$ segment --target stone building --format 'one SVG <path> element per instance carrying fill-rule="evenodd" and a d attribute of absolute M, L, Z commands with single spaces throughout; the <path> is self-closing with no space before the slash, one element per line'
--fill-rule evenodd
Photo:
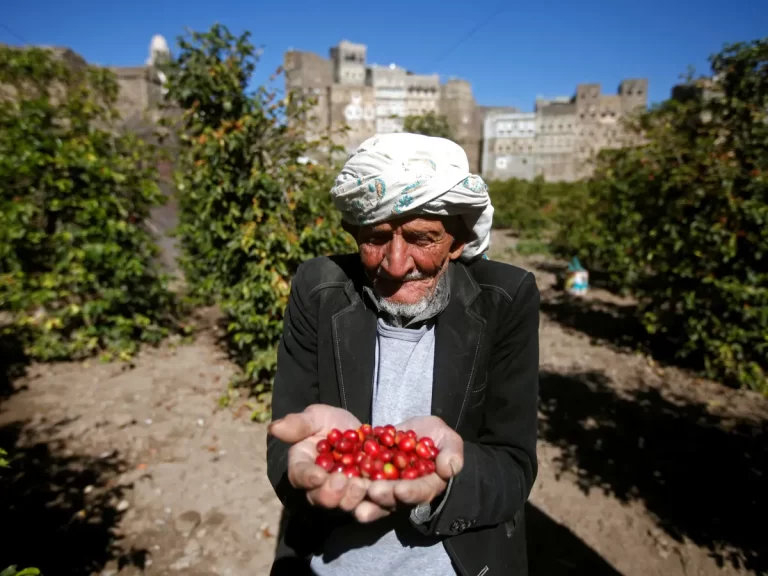
<path fill-rule="evenodd" d="M 430 112 L 445 114 L 457 141 L 466 150 L 472 170 L 478 171 L 481 156 L 482 118 L 478 113 L 469 82 L 453 79 L 442 86 L 438 74 L 427 75 L 417 74 L 393 64 L 386 66 L 369 65 L 366 60 L 366 46 L 344 40 L 331 48 L 327 59 L 313 53 L 290 50 L 284 56 L 286 90 L 300 90 L 314 94 L 318 101 L 312 115 L 312 134 L 330 134 L 349 154 L 366 138 L 378 133 L 402 132 L 404 118 L 409 115 L 420 115 Z M 345 125 L 348 129 L 343 137 L 338 133 Z"/>
<path fill-rule="evenodd" d="M 471 84 L 466 80 L 451 78 L 444 83 L 441 87 L 439 103 L 439 113 L 444 116 L 452 129 L 454 140 L 461 145 L 467 154 L 470 168 L 473 172 L 479 172 L 482 153 L 483 116 L 474 98 Z"/>
<path fill-rule="evenodd" d="M 484 177 L 490 180 L 515 178 L 526 179 L 533 179 L 535 172 L 535 161 L 536 114 L 516 111 L 492 110 L 486 114 L 484 125 L 484 148 L 485 154 L 483 160 L 482 173 Z"/>
<path fill-rule="evenodd" d="M 437 113 L 439 108 L 440 92 L 440 79 L 437 74 L 427 75 L 409 73 L 406 77 L 406 115 L 417 116 L 432 112 Z"/>
<path fill-rule="evenodd" d="M 354 150 L 365 140 L 375 133 L 377 124 L 375 91 L 373 87 L 365 85 L 353 85 L 335 84 L 328 87 L 329 99 L 329 127 L 333 135 L 339 133 L 343 128 L 347 128 L 344 140 L 344 145 L 348 152 Z"/>
<path fill-rule="evenodd" d="M 349 153 L 372 134 L 402 131 L 405 116 L 434 112 L 445 116 L 454 134 L 454 139 L 467 153 L 471 170 L 482 173 L 488 179 L 518 178 L 529 179 L 539 176 L 549 181 L 570 181 L 588 176 L 591 169 L 591 159 L 600 150 L 630 144 L 629 136 L 622 128 L 621 119 L 636 108 L 647 106 L 648 79 L 627 79 L 622 81 L 616 94 L 602 94 L 600 84 L 579 84 L 574 95 L 546 99 L 537 97 L 534 112 L 526 113 L 510 108 L 489 108 L 476 105 L 470 82 L 452 78 L 441 84 L 439 75 L 416 74 L 394 64 L 387 66 L 368 65 L 366 46 L 344 40 L 330 50 L 328 59 L 312 53 L 289 50 L 285 55 L 286 89 L 299 89 L 313 94 L 319 100 L 313 111 L 311 137 L 329 134 Z"/>
<path fill-rule="evenodd" d="M 407 93 L 406 82 L 407 72 L 404 68 L 391 64 L 387 66 L 372 66 L 367 70 L 366 84 L 373 86 L 376 105 L 376 125 L 375 129 L 377 133 L 389 133 L 402 131 L 407 108 Z"/>
<path fill-rule="evenodd" d="M 537 99 L 536 104 L 536 135 L 535 152 L 536 156 L 535 175 L 543 177 L 547 180 L 556 180 L 571 181 L 575 179 L 576 167 L 574 152 L 576 148 L 577 122 L 576 106 L 568 99 L 556 98 L 551 100 Z"/>
<path fill-rule="evenodd" d="M 486 114 L 483 132 L 483 152 L 482 174 L 489 179 L 519 178 L 528 179 L 539 176 L 548 181 L 571 181 L 589 176 L 593 156 L 602 149 L 621 147 L 632 143 L 632 136 L 623 129 L 621 119 L 639 107 L 646 108 L 648 79 L 629 79 L 622 81 L 616 94 L 602 94 L 600 84 L 578 84 L 575 95 L 549 99 L 537 98 L 533 114 L 501 110 L 489 110 Z M 531 120 L 534 127 L 529 131 Z"/>
<path fill-rule="evenodd" d="M 163 97 L 162 82 L 152 66 L 123 67 L 115 67 L 111 68 L 117 79 L 119 87 L 119 93 L 116 105 L 122 119 L 127 125 L 134 126 L 147 123 L 153 123 L 157 120 L 159 112 L 157 107 L 162 103 Z"/>
<path fill-rule="evenodd" d="M 366 45 L 353 43 L 343 39 L 338 45 L 330 49 L 330 58 L 333 65 L 334 83 L 344 85 L 361 85 L 365 83 L 366 77 L 366 57 L 367 49 Z"/>

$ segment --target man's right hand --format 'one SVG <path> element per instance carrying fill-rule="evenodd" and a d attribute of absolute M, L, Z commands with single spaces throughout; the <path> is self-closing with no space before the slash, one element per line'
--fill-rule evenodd
<path fill-rule="evenodd" d="M 339 508 L 353 513 L 359 522 L 370 522 L 387 515 L 388 511 L 365 498 L 371 481 L 364 478 L 348 478 L 340 473 L 329 473 L 314 462 L 317 456 L 316 444 L 335 428 L 341 431 L 360 428 L 361 424 L 355 416 L 343 409 L 321 404 L 316 404 L 308 407 L 301 413 L 290 414 L 270 424 L 268 432 L 280 440 L 292 445 L 288 453 L 288 479 L 293 487 L 306 490 L 308 500 L 313 505 L 328 508 Z"/>

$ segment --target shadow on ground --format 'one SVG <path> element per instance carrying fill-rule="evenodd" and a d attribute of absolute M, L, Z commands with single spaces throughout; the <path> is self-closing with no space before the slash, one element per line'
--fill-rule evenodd
<path fill-rule="evenodd" d="M 566 328 L 582 332 L 596 343 L 618 351 L 637 351 L 650 356 L 662 365 L 676 366 L 695 371 L 701 368 L 701 360 L 694 357 L 682 358 L 675 354 L 677 347 L 660 336 L 651 337 L 638 320 L 635 305 L 624 305 L 592 299 L 572 296 L 558 289 L 545 291 L 542 295 L 541 311 L 550 319 Z"/>
<path fill-rule="evenodd" d="M 575 474 L 579 487 L 585 492 L 598 488 L 625 502 L 640 501 L 656 519 L 660 528 L 676 541 L 686 538 L 708 550 L 720 565 L 729 564 L 759 573 L 768 570 L 763 524 L 768 512 L 768 493 L 765 482 L 768 465 L 768 424 L 726 421 L 709 413 L 705 404 L 673 402 L 663 397 L 657 389 L 645 388 L 619 392 L 602 373 L 590 372 L 565 375 L 543 371 L 540 378 L 540 438 L 559 447 L 563 454 L 555 463 L 560 472 Z"/>
<path fill-rule="evenodd" d="M 577 330 L 602 343 L 607 344 L 615 349 L 648 347 L 647 336 L 642 326 L 634 315 L 635 307 L 631 305 L 622 305 L 572 296 L 560 290 L 550 290 L 542 294 L 541 311 L 551 319 L 567 328 Z"/>
<path fill-rule="evenodd" d="M 0 471 L 0 524 L 3 534 L 0 550 L 0 569 L 10 565 L 38 567 L 44 575 L 85 576 L 102 570 L 107 562 L 116 559 L 119 566 L 132 565 L 143 568 L 145 551 L 135 550 L 125 553 L 120 549 L 116 528 L 122 513 L 117 508 L 123 488 L 115 485 L 116 477 L 126 466 L 117 453 L 97 457 L 67 453 L 58 442 L 48 440 L 65 422 L 39 426 L 35 431 L 18 422 L 0 427 L 0 443 L 9 453 L 10 467 Z"/>
<path fill-rule="evenodd" d="M 621 573 L 617 571 L 596 552 L 586 544 L 568 528 L 560 524 L 529 502 L 526 506 L 526 516 L 529 569 L 530 576 L 579 576 L 587 574 L 591 576 L 621 576 Z"/>

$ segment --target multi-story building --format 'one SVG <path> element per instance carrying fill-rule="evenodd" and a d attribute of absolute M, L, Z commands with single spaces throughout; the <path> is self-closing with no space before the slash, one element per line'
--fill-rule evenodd
<path fill-rule="evenodd" d="M 534 176 L 535 166 L 534 157 L 535 153 L 536 119 L 535 113 L 525 113 L 517 111 L 501 111 L 488 111 L 484 124 L 484 141 L 485 155 L 483 159 L 482 174 L 489 179 L 504 179 L 513 178 L 530 179 Z"/>
<path fill-rule="evenodd" d="M 437 113 L 439 108 L 440 92 L 440 79 L 437 74 L 427 75 L 409 73 L 406 77 L 406 114 L 410 116 L 417 116 L 429 113 Z"/>
<path fill-rule="evenodd" d="M 328 89 L 330 105 L 329 126 L 332 134 L 341 134 L 345 128 L 343 143 L 348 152 L 354 150 L 365 140 L 376 133 L 377 120 L 375 92 L 373 87 L 365 85 L 355 85 L 333 84 Z"/>
<path fill-rule="evenodd" d="M 366 45 L 354 43 L 344 40 L 342 40 L 338 45 L 330 49 L 331 62 L 333 63 L 334 83 L 345 85 L 361 85 L 365 83 L 366 75 L 366 57 L 367 49 Z"/>
<path fill-rule="evenodd" d="M 629 79 L 622 81 L 616 94 L 602 94 L 599 84 L 578 84 L 575 95 L 546 99 L 537 97 L 534 112 L 524 112 L 509 108 L 487 108 L 476 105 L 470 82 L 452 78 L 441 84 L 439 76 L 416 74 L 393 64 L 386 66 L 367 65 L 365 45 L 343 41 L 330 50 L 329 59 L 311 53 L 289 50 L 285 56 L 286 88 L 310 91 L 317 99 L 310 136 L 345 133 L 335 141 L 351 153 L 364 139 L 374 134 L 402 131 L 404 117 L 434 112 L 446 116 L 456 141 L 466 150 L 472 171 L 479 171 L 488 179 L 518 178 L 529 179 L 539 176 L 547 180 L 574 180 L 590 175 L 592 157 L 601 149 L 619 147 L 632 142 L 622 126 L 621 119 L 636 108 L 647 106 L 647 79 Z"/>
<path fill-rule="evenodd" d="M 366 83 L 373 87 L 376 104 L 376 125 L 375 129 L 377 133 L 389 133 L 402 131 L 404 118 L 407 114 L 407 93 L 406 82 L 407 72 L 404 68 L 391 64 L 387 66 L 378 66 L 374 65 L 368 69 Z"/>
<path fill-rule="evenodd" d="M 452 130 L 454 140 L 461 145 L 467 154 L 470 167 L 473 172 L 479 172 L 482 153 L 483 115 L 481 110 L 476 104 L 473 94 L 471 85 L 468 81 L 456 78 L 450 78 L 441 87 L 439 103 L 439 113 L 445 117 Z"/>
<path fill-rule="evenodd" d="M 343 41 L 330 49 L 328 59 L 312 53 L 289 50 L 285 55 L 286 90 L 296 89 L 312 93 L 318 101 L 311 118 L 311 137 L 326 133 L 351 153 L 364 139 L 376 133 L 402 132 L 404 118 L 409 115 L 421 115 L 431 112 L 445 115 L 454 132 L 456 141 L 466 149 L 472 170 L 478 171 L 482 136 L 482 118 L 478 114 L 470 85 L 467 81 L 452 79 L 442 86 L 438 74 L 426 75 L 416 74 L 394 64 L 387 66 L 368 65 L 366 61 L 366 45 Z"/>
<path fill-rule="evenodd" d="M 643 108 L 647 105 L 647 79 L 629 79 L 621 82 L 616 95 L 601 94 L 600 84 L 578 84 L 575 95 L 549 99 L 537 98 L 534 113 L 522 113 L 499 110 L 487 111 L 483 132 L 484 150 L 482 173 L 487 179 L 520 178 L 527 179 L 540 176 L 549 181 L 570 181 L 586 177 L 591 173 L 591 158 L 602 149 L 621 147 L 632 143 L 634 136 L 625 131 L 620 120 L 638 107 Z M 532 133 L 527 131 L 528 124 L 532 120 L 534 124 Z M 520 133 L 521 126 L 525 126 L 526 132 Z"/>
<path fill-rule="evenodd" d="M 536 176 L 541 176 L 548 180 L 561 180 L 570 181 L 575 179 L 576 167 L 574 152 L 576 148 L 577 122 L 576 106 L 569 99 L 560 97 L 551 100 L 537 99 L 536 104 L 536 121 L 535 168 L 534 172 Z"/>

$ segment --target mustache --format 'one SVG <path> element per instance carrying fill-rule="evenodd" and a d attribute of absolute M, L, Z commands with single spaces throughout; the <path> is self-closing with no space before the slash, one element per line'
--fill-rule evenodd
<path fill-rule="evenodd" d="M 396 278 L 388 274 L 383 268 L 379 268 L 375 275 L 374 280 L 383 280 L 402 283 L 412 281 L 424 280 L 432 277 L 417 270 L 413 270 L 403 277 Z"/>

